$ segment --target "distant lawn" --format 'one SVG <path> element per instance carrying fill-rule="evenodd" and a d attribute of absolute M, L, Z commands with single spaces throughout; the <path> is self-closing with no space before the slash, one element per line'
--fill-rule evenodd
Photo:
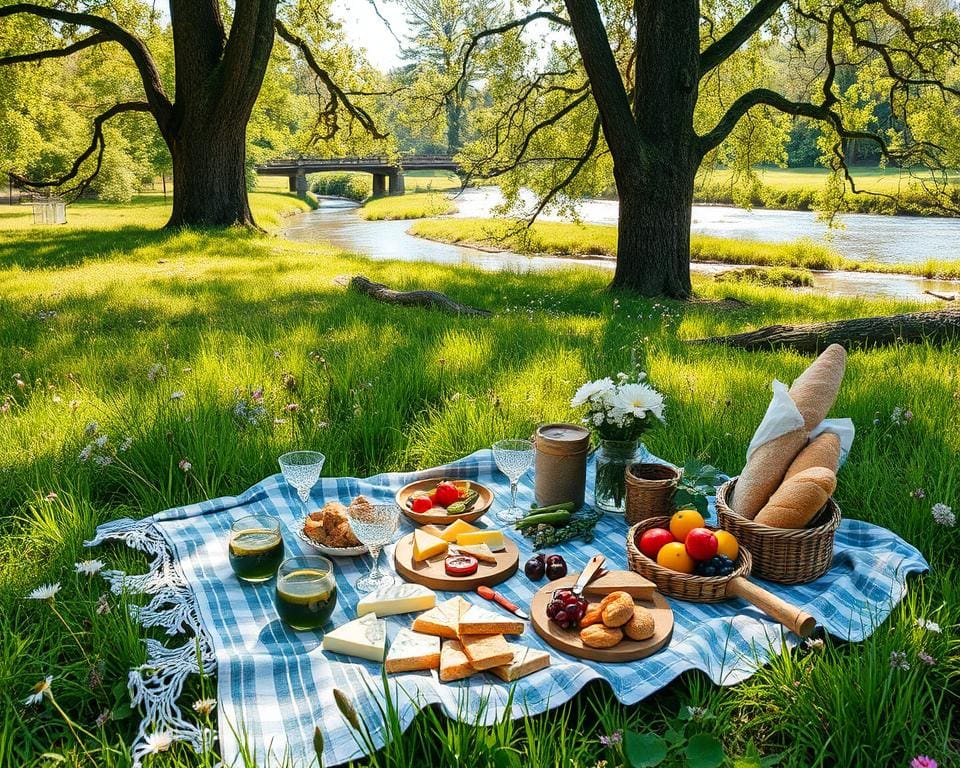
<path fill-rule="evenodd" d="M 446 195 L 435 192 L 424 192 L 422 193 L 409 193 L 402 195 L 381 197 L 367 200 L 359 213 L 361 217 L 367 220 L 387 220 L 424 218 L 449 214 L 456 212 L 456 206 Z"/>

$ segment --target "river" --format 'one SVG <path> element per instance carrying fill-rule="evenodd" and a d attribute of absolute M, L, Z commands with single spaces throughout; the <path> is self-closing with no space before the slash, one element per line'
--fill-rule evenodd
<path fill-rule="evenodd" d="M 746 240 L 782 242 L 805 238 L 828 245 L 848 259 L 895 263 L 920 263 L 930 258 L 960 260 L 960 219 L 849 214 L 840 217 L 841 227 L 831 229 L 812 212 L 755 209 L 750 211 L 729 206 L 694 206 L 692 232 Z M 409 221 L 367 221 L 357 216 L 357 205 L 343 199 L 323 198 L 317 210 L 289 219 L 283 234 L 292 239 L 307 242 L 323 242 L 373 258 L 471 265 L 490 270 L 538 270 L 570 264 L 589 264 L 611 269 L 612 260 L 599 258 L 579 259 L 529 256 L 506 252 L 490 253 L 471 248 L 430 241 L 408 235 Z M 860 273 L 818 272 L 814 278 L 816 289 L 846 296 L 869 295 L 926 299 L 925 290 L 949 294 L 957 291 L 957 283 L 899 276 Z M 488 217 L 500 199 L 498 188 L 469 189 L 457 197 L 458 217 Z M 584 203 L 579 212 L 584 223 L 616 224 L 618 211 L 617 201 L 594 200 Z M 693 265 L 698 271 L 713 272 L 730 267 L 711 265 Z"/>

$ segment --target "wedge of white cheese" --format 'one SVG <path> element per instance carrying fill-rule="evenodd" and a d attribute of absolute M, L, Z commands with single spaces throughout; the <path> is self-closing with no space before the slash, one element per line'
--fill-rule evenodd
<path fill-rule="evenodd" d="M 369 613 L 334 629 L 324 635 L 322 646 L 324 650 L 377 662 L 383 662 L 386 650 L 386 622 L 373 613 Z"/>
<path fill-rule="evenodd" d="M 405 628 L 400 630 L 391 644 L 385 662 L 385 669 L 389 673 L 439 669 L 441 653 L 441 641 L 439 637 L 419 633 Z"/>
<path fill-rule="evenodd" d="M 361 598 L 357 605 L 358 616 L 374 613 L 379 617 L 428 610 L 436 605 L 436 596 L 433 591 L 422 585 L 410 583 L 399 583 L 383 587 Z"/>

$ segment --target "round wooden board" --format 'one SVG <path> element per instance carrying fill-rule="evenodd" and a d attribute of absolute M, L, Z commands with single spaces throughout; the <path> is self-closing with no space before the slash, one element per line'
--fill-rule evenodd
<path fill-rule="evenodd" d="M 444 512 L 435 513 L 431 510 L 425 513 L 414 513 L 407 504 L 408 499 L 417 491 L 432 491 L 444 478 L 417 481 L 403 487 L 396 493 L 395 500 L 404 515 L 417 525 L 431 524 L 441 526 L 445 526 L 459 519 L 469 523 L 476 521 L 486 513 L 492 505 L 494 500 L 494 494 L 489 488 L 473 481 L 469 481 L 471 488 L 477 492 L 479 496 L 475 505 L 469 512 L 457 515 L 449 515 Z"/>
<path fill-rule="evenodd" d="M 421 584 L 431 589 L 453 591 L 471 591 L 482 585 L 493 586 L 506 580 L 517 571 L 519 560 L 519 549 L 509 538 L 505 536 L 505 549 L 494 553 L 497 559 L 497 565 L 480 562 L 477 573 L 466 577 L 451 577 L 446 574 L 444 566 L 445 556 L 440 556 L 421 562 L 413 562 L 413 532 L 397 541 L 394 552 L 394 561 L 396 570 L 405 580 Z"/>
<path fill-rule="evenodd" d="M 546 609 L 555 590 L 574 586 L 579 573 L 573 573 L 561 579 L 550 582 L 535 594 L 530 606 L 531 622 L 536 632 L 552 647 L 576 657 L 599 662 L 627 662 L 644 658 L 658 651 L 668 643 L 672 635 L 674 623 L 673 613 L 666 599 L 658 592 L 654 592 L 652 601 L 635 599 L 635 604 L 645 607 L 652 612 L 655 622 L 655 634 L 645 641 L 636 641 L 625 638 L 614 647 L 607 649 L 592 648 L 583 644 L 579 637 L 579 630 L 564 630 L 546 617 Z M 587 596 L 590 603 L 599 603 L 603 596 Z"/>

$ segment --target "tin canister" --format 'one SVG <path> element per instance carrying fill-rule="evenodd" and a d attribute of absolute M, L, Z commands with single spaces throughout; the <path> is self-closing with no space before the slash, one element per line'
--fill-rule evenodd
<path fill-rule="evenodd" d="M 590 431 L 581 425 L 564 423 L 542 424 L 535 433 L 535 495 L 538 506 L 546 506 L 573 501 L 578 509 L 584 502 L 585 494 L 587 458 L 590 446 Z"/>

